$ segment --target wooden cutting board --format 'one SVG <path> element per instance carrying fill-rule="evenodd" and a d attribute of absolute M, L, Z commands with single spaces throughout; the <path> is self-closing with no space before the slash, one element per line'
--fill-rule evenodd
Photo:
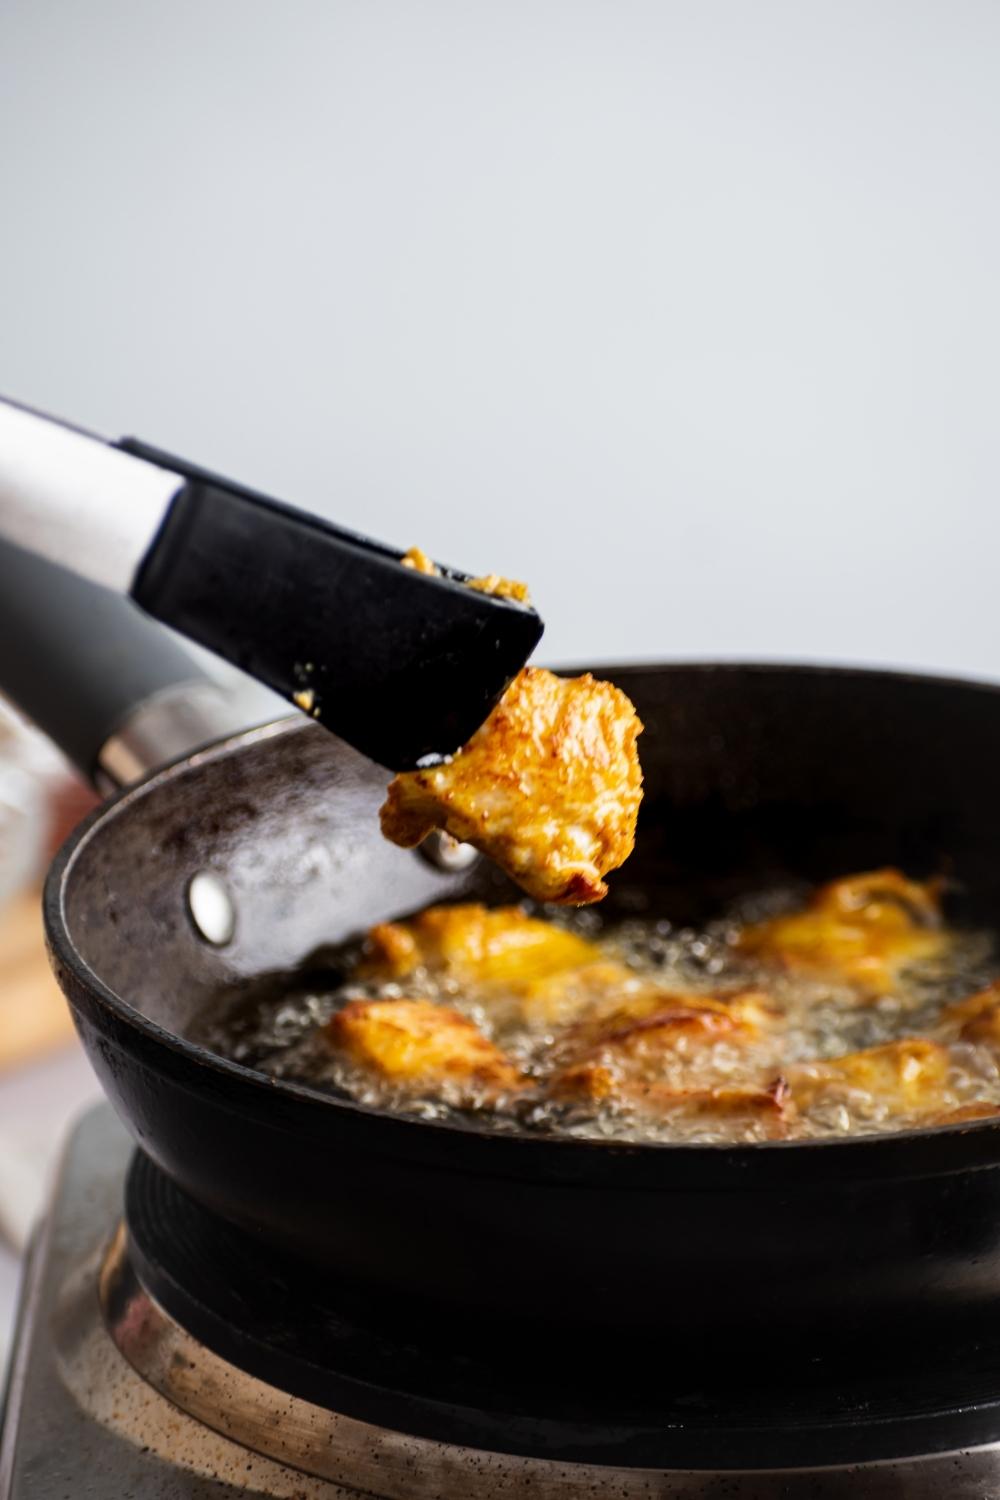
<path fill-rule="evenodd" d="M 44 946 L 42 927 L 40 891 L 34 890 L 22 895 L 0 913 L 0 1072 L 39 1058 L 55 1048 L 69 1043 L 74 1033 L 68 1007 L 51 973 Z"/>

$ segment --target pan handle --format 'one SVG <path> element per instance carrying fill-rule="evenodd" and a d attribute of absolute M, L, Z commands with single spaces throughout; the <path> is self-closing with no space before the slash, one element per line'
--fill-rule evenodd
<path fill-rule="evenodd" d="M 0 690 L 45 732 L 88 778 L 104 790 L 130 782 L 146 771 L 220 737 L 276 716 L 255 687 L 230 693 L 210 678 L 171 632 L 145 615 L 127 598 L 85 580 L 5 540 L 0 540 Z"/>

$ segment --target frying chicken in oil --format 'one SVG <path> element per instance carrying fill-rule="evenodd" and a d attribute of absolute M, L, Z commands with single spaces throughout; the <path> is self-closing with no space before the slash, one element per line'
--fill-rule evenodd
<path fill-rule="evenodd" d="M 680 987 L 673 976 L 633 966 L 610 942 L 586 937 L 512 907 L 490 909 L 476 902 L 436 907 L 407 920 L 380 924 L 370 931 L 353 979 L 369 987 L 429 987 L 443 997 L 352 1000 L 328 1023 L 327 1042 L 349 1063 L 394 1089 L 505 1110 L 517 1117 L 539 1107 L 576 1120 L 605 1112 L 679 1132 L 684 1139 L 708 1129 L 714 1139 L 777 1139 L 837 1128 L 841 1118 L 910 1124 L 958 1124 L 1000 1113 L 1000 1104 L 955 1092 L 956 1069 L 969 1068 L 968 1055 L 1000 1055 L 1000 983 L 942 1007 L 920 1035 L 896 1035 L 873 1045 L 835 1048 L 818 1032 L 811 1050 L 802 1043 L 811 1001 L 789 1000 L 789 975 L 832 975 L 843 1012 L 864 1024 L 898 974 L 940 956 L 953 935 L 942 925 L 936 889 L 885 870 L 830 883 L 799 912 L 742 928 L 729 943 L 734 965 L 720 981 Z"/>
<path fill-rule="evenodd" d="M 758 1037 L 762 1029 L 778 1022 L 779 1014 L 768 1006 L 766 996 L 756 991 L 739 992 L 722 999 L 700 993 L 673 993 L 653 984 L 640 984 L 632 995 L 607 990 L 602 1000 L 565 1032 L 559 1049 L 577 1057 L 584 1054 L 614 1052 L 623 1058 L 660 1053 L 666 1047 L 685 1049 L 720 1038 L 747 1040 Z"/>
<path fill-rule="evenodd" d="M 399 775 L 392 781 L 381 814 L 382 831 L 388 839 L 407 848 L 417 845 L 436 827 L 482 850 L 535 900 L 579 906 L 600 900 L 608 892 L 603 877 L 626 861 L 633 848 L 642 781 L 635 741 L 642 727 L 630 700 L 620 690 L 589 675 L 564 680 L 545 670 L 529 667 L 520 672 L 483 726 L 449 763 Z"/>
<path fill-rule="evenodd" d="M 554 1098 L 615 1098 L 638 1104 L 656 1080 L 657 1065 L 668 1052 L 681 1059 L 724 1038 L 738 1046 L 777 1019 L 762 995 L 746 991 L 723 1000 L 702 994 L 678 994 L 649 982 L 618 961 L 602 957 L 599 946 L 516 908 L 488 909 L 478 904 L 432 908 L 408 922 L 380 924 L 369 933 L 366 953 L 358 971 L 360 977 L 403 979 L 419 971 L 445 976 L 473 996 L 490 1021 L 502 1027 L 511 1021 L 564 1028 L 550 1050 L 556 1067 L 544 1089 Z M 694 1101 L 690 1091 L 676 1090 L 676 1102 L 664 1091 L 654 1100 L 658 1108 L 709 1108 L 707 1088 Z M 769 1092 L 762 1107 L 773 1110 L 774 1098 Z"/>
<path fill-rule="evenodd" d="M 755 1125 L 763 1138 L 778 1138 L 787 1134 L 793 1116 L 789 1108 L 787 1083 L 780 1075 L 756 1086 L 715 1085 L 698 1087 L 676 1087 L 653 1080 L 618 1076 L 608 1064 L 585 1062 L 575 1064 L 553 1076 L 548 1091 L 550 1099 L 572 1106 L 612 1105 L 633 1115 L 661 1121 L 716 1121 L 740 1130 Z"/>
<path fill-rule="evenodd" d="M 519 987 L 555 973 L 576 969 L 599 958 L 601 950 L 584 938 L 548 922 L 530 917 L 521 907 L 488 908 L 478 902 L 431 907 L 408 921 L 377 924 L 368 934 L 361 973 L 400 979 L 422 967 L 480 985 L 492 982 Z"/>
<path fill-rule="evenodd" d="M 329 1043 L 362 1071 L 375 1074 L 404 1090 L 434 1091 L 453 1104 L 499 1096 L 524 1086 L 521 1073 L 466 1017 L 446 1007 L 422 1000 L 398 999 L 349 1002 L 326 1023 Z"/>
<path fill-rule="evenodd" d="M 605 957 L 597 945 L 550 922 L 532 918 L 519 907 L 488 908 L 476 903 L 430 908 L 410 921 L 379 924 L 368 933 L 365 956 L 358 972 L 361 978 L 404 979 L 419 968 L 473 994 L 497 1024 L 516 1021 L 531 1027 L 568 1023 L 595 1001 L 640 988 L 641 980 L 623 965 Z"/>
<path fill-rule="evenodd" d="M 744 1130 L 749 1126 L 755 1126 L 759 1135 L 766 1140 L 787 1136 L 794 1114 L 789 1108 L 787 1087 L 783 1078 L 777 1075 L 769 1083 L 756 1086 L 718 1086 L 683 1090 L 654 1083 L 636 1086 L 627 1098 L 628 1105 L 638 1113 L 675 1121 L 713 1121 L 722 1123 L 734 1130 Z"/>
<path fill-rule="evenodd" d="M 1000 981 L 945 1009 L 942 1016 L 942 1021 L 946 1030 L 957 1031 L 962 1041 L 986 1044 L 1000 1049 Z"/>
<path fill-rule="evenodd" d="M 672 1116 L 756 1116 L 766 1124 L 768 1135 L 780 1129 L 786 1091 L 771 1059 L 752 1055 L 752 1044 L 781 1020 L 762 994 L 751 990 L 719 997 L 701 993 L 675 993 L 647 982 L 630 993 L 610 991 L 564 1032 L 551 1049 L 555 1066 L 545 1086 L 553 1099 L 578 1103 L 608 1101 L 645 1115 Z M 734 1052 L 745 1056 L 738 1087 L 731 1082 Z M 721 1064 L 715 1048 L 724 1045 Z"/>
<path fill-rule="evenodd" d="M 838 975 L 859 989 L 859 998 L 871 998 L 889 992 L 902 967 L 941 954 L 948 944 L 948 935 L 942 928 L 937 884 L 911 881 L 895 869 L 885 869 L 832 882 L 820 888 L 804 910 L 747 926 L 737 938 L 741 952 L 797 970 Z"/>
<path fill-rule="evenodd" d="M 788 1069 L 787 1079 L 793 1100 L 799 1108 L 808 1106 L 821 1097 L 843 1096 L 854 1090 L 875 1096 L 888 1108 L 902 1114 L 921 1113 L 943 1108 L 949 1065 L 949 1055 L 944 1045 L 925 1038 L 916 1037 L 895 1041 L 835 1058 L 798 1065 Z"/>

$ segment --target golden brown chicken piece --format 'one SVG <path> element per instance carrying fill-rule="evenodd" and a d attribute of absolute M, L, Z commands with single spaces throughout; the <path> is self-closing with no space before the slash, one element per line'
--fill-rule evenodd
<path fill-rule="evenodd" d="M 596 945 L 549 922 L 530 917 L 521 907 L 509 906 L 491 909 L 475 902 L 430 907 L 407 921 L 378 924 L 369 931 L 360 973 L 365 977 L 402 978 L 420 967 L 475 983 L 532 981 L 549 974 L 592 962 L 600 956 Z"/>
<path fill-rule="evenodd" d="M 987 1118 L 994 1118 L 1000 1115 L 1000 1104 L 979 1102 L 966 1104 L 930 1117 L 921 1123 L 928 1125 L 948 1125 L 968 1123 Z"/>
<path fill-rule="evenodd" d="M 913 882 L 892 868 L 841 879 L 819 889 L 804 910 L 745 927 L 736 944 L 746 954 L 793 969 L 838 976 L 874 997 L 889 991 L 899 970 L 942 953 L 950 939 L 942 928 L 936 883 Z"/>
<path fill-rule="evenodd" d="M 477 902 L 432 907 L 406 921 L 381 923 L 370 930 L 354 977 L 360 980 L 403 980 L 420 970 L 454 980 L 467 997 L 483 1005 L 493 1018 L 572 1025 L 559 1044 L 560 1053 L 577 1058 L 596 1048 L 610 1046 L 640 1050 L 666 1046 L 669 1039 L 729 1036 L 751 1037 L 778 1018 L 758 991 L 741 991 L 726 998 L 669 990 L 602 955 L 599 946 L 552 923 L 528 916 L 520 907 L 487 908 Z"/>
<path fill-rule="evenodd" d="M 396 1000 L 360 1000 L 347 1003 L 327 1024 L 326 1035 L 332 1046 L 354 1064 L 399 1088 L 416 1091 L 431 1085 L 452 1103 L 473 1096 L 495 1096 L 518 1090 L 525 1082 L 514 1064 L 465 1017 L 451 1009 L 423 1000 L 400 999 Z"/>
<path fill-rule="evenodd" d="M 648 1112 L 675 1117 L 757 1121 L 765 1125 L 765 1133 L 773 1137 L 783 1135 L 794 1112 L 785 1079 L 778 1077 L 760 1087 L 726 1086 L 702 1089 L 674 1090 L 653 1084 L 637 1100 L 638 1107 Z"/>
<path fill-rule="evenodd" d="M 768 1006 L 767 997 L 758 991 L 744 991 L 725 999 L 697 993 L 672 993 L 642 981 L 632 995 L 606 993 L 590 1014 L 569 1029 L 561 1047 L 577 1058 L 594 1053 L 613 1054 L 620 1059 L 659 1054 L 680 1044 L 687 1046 L 713 1042 L 721 1038 L 750 1040 L 778 1019 L 776 1012 Z"/>
<path fill-rule="evenodd" d="M 546 1093 L 549 1098 L 561 1103 L 596 1103 L 620 1099 L 622 1091 L 622 1082 L 610 1065 L 590 1060 L 574 1063 L 556 1071 L 546 1082 Z"/>
<path fill-rule="evenodd" d="M 734 1089 L 725 1072 L 720 1073 L 709 1052 L 716 1043 L 725 1042 L 728 1048 L 748 1045 L 778 1019 L 758 992 L 746 992 L 723 1000 L 699 994 L 672 994 L 647 986 L 644 991 L 622 1001 L 595 1007 L 592 1013 L 570 1028 L 555 1050 L 562 1061 L 548 1082 L 548 1096 L 557 1100 L 596 1103 L 603 1101 L 646 1114 L 730 1112 L 734 1107 L 769 1114 L 776 1108 L 776 1097 L 764 1068 L 753 1068 L 747 1086 Z"/>
<path fill-rule="evenodd" d="M 605 1009 L 611 1004 L 625 1002 L 642 991 L 645 982 L 621 963 L 608 959 L 601 959 L 585 965 L 552 972 L 524 982 L 504 996 L 499 993 L 487 996 L 489 1008 L 499 1018 L 518 1019 L 532 1027 L 566 1026 L 580 1018 Z"/>
<path fill-rule="evenodd" d="M 553 924 L 531 918 L 519 907 L 486 908 L 476 902 L 428 909 L 409 921 L 378 924 L 368 933 L 365 953 L 355 975 L 361 979 L 401 979 L 421 968 L 457 981 L 467 996 L 483 1004 L 496 1022 L 520 1019 L 529 1024 L 564 1024 L 610 996 L 624 997 L 641 986 L 641 981 L 622 965 L 603 958 L 596 945 Z"/>
<path fill-rule="evenodd" d="M 578 905 L 600 900 L 608 891 L 602 876 L 621 865 L 632 851 L 642 782 L 635 741 L 642 727 L 629 700 L 618 688 L 586 676 L 564 680 L 547 671 L 529 667 L 520 672 L 483 726 L 449 764 L 396 776 L 380 813 L 384 836 L 403 847 L 413 847 L 437 827 L 487 854 L 531 895 L 542 901 Z"/>
<path fill-rule="evenodd" d="M 583 1062 L 562 1070 L 550 1082 L 548 1096 L 558 1103 L 569 1105 L 597 1105 L 609 1103 L 636 1115 L 661 1119 L 709 1120 L 713 1118 L 732 1124 L 742 1121 L 759 1123 L 768 1138 L 784 1135 L 795 1112 L 785 1080 L 779 1076 L 761 1085 L 676 1088 L 664 1083 L 619 1077 L 613 1068 L 600 1063 Z"/>
<path fill-rule="evenodd" d="M 830 1059 L 795 1065 L 785 1070 L 794 1103 L 805 1110 L 823 1096 L 846 1096 L 851 1090 L 870 1094 L 894 1114 L 918 1114 L 942 1109 L 949 1068 L 949 1053 L 941 1044 L 922 1038 L 907 1038 Z"/>
<path fill-rule="evenodd" d="M 942 1015 L 942 1021 L 946 1029 L 957 1034 L 961 1040 L 1000 1047 L 1000 981 L 971 996 L 946 1008 Z"/>

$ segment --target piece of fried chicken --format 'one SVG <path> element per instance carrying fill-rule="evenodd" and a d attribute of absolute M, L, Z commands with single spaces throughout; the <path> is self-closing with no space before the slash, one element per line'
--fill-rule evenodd
<path fill-rule="evenodd" d="M 942 925 L 938 883 L 909 880 L 897 870 L 889 868 L 838 879 L 818 889 L 803 910 L 762 921 L 742 930 L 736 944 L 743 953 L 788 969 L 836 976 L 856 986 L 862 997 L 875 998 L 890 991 L 900 970 L 935 957 L 946 948 L 950 937 Z"/>
<path fill-rule="evenodd" d="M 752 1040 L 779 1022 L 779 1015 L 767 1004 L 767 997 L 759 991 L 740 991 L 724 998 L 700 993 L 673 992 L 648 983 L 631 995 L 617 996 L 610 992 L 603 1006 L 596 1005 L 591 1014 L 571 1026 L 560 1043 L 561 1052 L 577 1060 L 589 1056 L 611 1057 L 620 1062 L 654 1060 L 665 1052 L 686 1052 L 702 1044 L 710 1045 L 722 1037 L 733 1043 Z"/>
<path fill-rule="evenodd" d="M 599 900 L 608 892 L 602 876 L 621 865 L 632 851 L 642 783 L 635 741 L 643 728 L 628 697 L 614 686 L 587 675 L 565 680 L 543 669 L 527 667 L 520 672 L 483 726 L 449 763 L 396 776 L 380 813 L 384 836 L 403 847 L 414 847 L 436 827 L 480 849 L 539 901 L 581 906 Z"/>
<path fill-rule="evenodd" d="M 834 1058 L 794 1065 L 785 1070 L 794 1103 L 806 1109 L 823 1097 L 849 1097 L 853 1090 L 872 1095 L 890 1116 L 930 1113 L 942 1110 L 949 1065 L 948 1050 L 939 1043 L 920 1037 L 900 1039 Z"/>
<path fill-rule="evenodd" d="M 405 981 L 421 969 L 454 982 L 495 1021 L 569 1027 L 558 1045 L 563 1056 L 577 1060 L 593 1048 L 643 1046 L 671 1035 L 730 1034 L 755 1036 L 778 1019 L 760 992 L 743 990 L 722 998 L 703 993 L 683 993 L 634 972 L 619 960 L 605 956 L 595 943 L 552 922 L 534 918 L 518 907 L 488 908 L 478 903 L 433 906 L 405 921 L 380 923 L 370 929 L 352 977 L 360 981 Z"/>
<path fill-rule="evenodd" d="M 549 1083 L 548 1097 L 555 1103 L 573 1107 L 611 1104 L 624 1112 L 652 1120 L 715 1122 L 755 1127 L 763 1138 L 779 1138 L 787 1133 L 795 1113 L 785 1081 L 780 1075 L 756 1084 L 677 1087 L 672 1084 L 621 1076 L 609 1065 L 591 1061 L 579 1063 L 556 1074 Z"/>
<path fill-rule="evenodd" d="M 697 1034 L 755 1036 L 778 1018 L 760 993 L 745 991 L 721 998 L 701 993 L 684 994 L 633 971 L 589 940 L 554 923 L 533 917 L 518 907 L 488 908 L 476 902 L 432 907 L 405 921 L 380 923 L 369 931 L 353 977 L 361 981 L 405 981 L 421 970 L 453 982 L 500 1027 L 512 1022 L 533 1027 L 569 1027 L 558 1044 L 563 1057 L 578 1060 L 589 1049 L 617 1045 L 626 1050 L 634 1043 L 641 1050 L 674 1034 L 694 1041 Z"/>
<path fill-rule="evenodd" d="M 956 1032 L 962 1041 L 987 1045 L 996 1048 L 1000 1047 L 1000 982 L 995 982 L 984 989 L 961 1001 L 948 1006 L 942 1013 L 941 1019 L 944 1029 L 949 1032 Z"/>
<path fill-rule="evenodd" d="M 559 1103 L 588 1104 L 608 1103 L 649 1116 L 755 1114 L 784 1121 L 786 1089 L 776 1087 L 775 1069 L 762 1065 L 750 1071 L 747 1083 L 734 1088 L 730 1079 L 733 1049 L 748 1049 L 763 1032 L 781 1021 L 761 993 L 746 992 L 723 999 L 707 995 L 665 992 L 649 986 L 645 991 L 601 1009 L 571 1027 L 557 1045 L 559 1064 L 547 1084 L 548 1096 Z M 730 1056 L 721 1067 L 713 1060 L 713 1049 L 722 1042 Z"/>
<path fill-rule="evenodd" d="M 491 909 L 476 902 L 430 906 L 407 920 L 377 924 L 368 932 L 357 977 L 398 980 L 421 968 L 457 979 L 467 986 L 508 985 L 518 988 L 549 976 L 600 961 L 601 953 L 595 944 L 551 922 L 532 917 L 519 907 L 506 906 Z"/>
<path fill-rule="evenodd" d="M 397 1088 L 414 1093 L 429 1089 L 452 1103 L 468 1102 L 471 1098 L 492 1099 L 525 1086 L 523 1078 L 511 1061 L 467 1018 L 450 1008 L 419 999 L 353 1000 L 332 1016 L 326 1027 L 326 1037 L 331 1046 L 356 1067 Z"/>
<path fill-rule="evenodd" d="M 478 902 L 430 908 L 407 921 L 377 924 L 369 933 L 355 978 L 401 980 L 420 968 L 460 984 L 463 994 L 485 1008 L 493 1023 L 502 1026 L 512 1021 L 531 1026 L 568 1023 L 613 993 L 623 995 L 637 989 L 642 982 L 622 965 L 604 957 L 597 945 L 550 922 L 531 917 L 517 906 L 488 909 Z"/>

